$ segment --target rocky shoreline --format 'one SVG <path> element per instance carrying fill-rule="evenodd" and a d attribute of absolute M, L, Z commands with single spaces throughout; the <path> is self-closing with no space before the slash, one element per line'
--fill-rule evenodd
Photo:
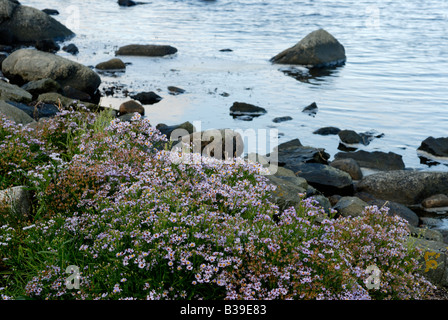
<path fill-rule="evenodd" d="M 322 148 L 302 145 L 298 138 L 279 145 L 270 155 L 256 155 L 257 160 L 273 168 L 273 174 L 268 176 L 269 181 L 278 187 L 273 199 L 282 209 L 297 205 L 301 198 L 299 194 L 315 198 L 326 211 L 335 210 L 340 216 L 358 216 L 367 205 L 387 206 L 390 214 L 397 215 L 407 220 L 412 234 L 420 247 L 439 254 L 437 266 L 427 274 L 437 284 L 448 287 L 448 270 L 446 266 L 448 239 L 448 230 L 443 227 L 442 219 L 448 218 L 448 172 L 417 171 L 406 168 L 400 155 L 390 152 L 369 152 L 358 149 L 374 139 L 380 139 L 383 135 L 371 132 L 359 133 L 334 127 L 318 129 L 315 134 L 339 136 L 341 152 L 334 155 L 334 161 L 329 161 L 331 156 Z M 53 116 L 59 111 L 58 107 L 81 104 L 95 112 L 106 108 L 99 105 L 101 77 L 101 72 L 126 71 L 126 64 L 118 57 L 129 55 L 156 57 L 178 54 L 175 47 L 150 44 L 144 45 L 130 45 L 119 48 L 111 59 L 91 68 L 54 54 L 59 50 L 58 41 L 70 39 L 75 34 L 51 17 L 54 11 L 45 12 L 25 6 L 14 0 L 0 0 L 0 58 L 1 75 L 0 86 L 0 112 L 10 119 L 27 126 L 36 126 L 40 120 Z M 305 65 L 311 68 L 325 68 L 343 65 L 346 59 L 344 47 L 325 30 L 320 29 L 308 35 L 295 46 L 280 53 L 271 59 L 272 63 Z M 119 118 L 127 122 L 136 111 L 144 116 L 144 105 L 154 104 L 163 99 L 154 92 L 141 92 L 133 96 L 114 111 Z M 433 161 L 448 156 L 448 137 L 427 137 L 417 150 L 422 158 Z M 264 116 L 268 111 L 263 108 L 240 101 L 228 107 L 230 115 L 248 121 L 255 117 Z M 177 125 L 158 124 L 157 129 L 169 136 L 177 129 L 184 130 L 186 136 L 195 134 L 195 129 L 189 122 Z M 233 155 L 242 156 L 241 137 L 233 132 L 223 134 L 222 147 L 231 139 Z M 318 106 L 314 103 L 302 110 L 312 115 L 317 112 Z M 172 95 L 182 94 L 185 90 L 171 86 L 169 90 Z M 118 6 L 129 6 L 140 4 L 132 1 L 118 1 Z M 78 49 L 73 45 L 62 49 L 75 55 Z M 201 142 L 200 152 L 206 152 L 210 140 Z M 292 119 L 286 116 L 274 119 L 276 123 Z M 27 25 L 20 22 L 24 20 L 30 21 Z M 201 137 L 207 136 L 205 132 L 201 132 Z"/>

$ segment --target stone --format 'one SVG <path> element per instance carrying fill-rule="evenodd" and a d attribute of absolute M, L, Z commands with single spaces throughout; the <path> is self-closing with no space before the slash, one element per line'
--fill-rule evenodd
<path fill-rule="evenodd" d="M 177 133 L 175 131 L 175 138 L 174 135 L 172 140 L 176 141 L 179 138 L 183 136 L 191 134 L 195 132 L 196 132 L 196 128 L 188 121 L 187 121 L 180 124 L 168 126 L 164 124 L 158 124 L 156 127 L 161 133 L 166 135 L 169 141 L 171 138 L 171 134 L 176 130 L 178 130 Z"/>
<path fill-rule="evenodd" d="M 48 78 L 43 79 L 31 81 L 22 86 L 21 88 L 27 91 L 32 94 L 33 97 L 37 97 L 39 95 L 43 93 L 52 92 L 58 92 L 61 88 L 59 84 L 59 83 L 52 79 Z"/>
<path fill-rule="evenodd" d="M 448 137 L 435 138 L 431 136 L 425 139 L 418 148 L 417 150 L 426 152 L 433 156 L 440 157 L 448 157 Z"/>
<path fill-rule="evenodd" d="M 248 116 L 252 118 L 252 117 L 256 117 L 264 114 L 268 112 L 263 108 L 250 104 L 242 102 L 234 102 L 232 106 L 230 108 L 230 115 L 234 117 Z"/>
<path fill-rule="evenodd" d="M 392 171 L 380 172 L 366 176 L 357 184 L 357 191 L 371 193 L 375 198 L 392 201 L 407 205 L 411 205 L 420 203 L 425 199 L 436 194 L 448 194 L 448 172 L 417 171 L 403 170 L 396 170 Z"/>
<path fill-rule="evenodd" d="M 299 164 L 289 165 L 284 167 L 292 170 L 298 176 L 306 179 L 307 183 L 327 196 L 338 194 L 344 196 L 353 195 L 353 182 L 349 174 L 343 171 L 325 164 L 319 163 L 297 163 Z"/>
<path fill-rule="evenodd" d="M 4 116 L 8 119 L 18 124 L 26 125 L 30 123 L 34 122 L 34 119 L 31 117 L 25 112 L 9 104 L 4 101 L 0 100 L 0 114 Z"/>
<path fill-rule="evenodd" d="M 162 100 L 162 97 L 161 97 L 154 92 L 150 91 L 152 92 L 141 92 L 134 95 L 131 95 L 131 98 L 140 102 L 143 104 L 147 105 L 151 105 L 157 103 Z"/>
<path fill-rule="evenodd" d="M 43 9 L 42 11 L 47 14 L 50 15 L 59 15 L 59 11 L 55 9 L 51 9 L 45 8 L 47 9 Z"/>
<path fill-rule="evenodd" d="M 292 120 L 292 117 L 288 116 L 285 116 L 281 117 L 277 117 L 272 120 L 274 123 L 278 123 Z"/>
<path fill-rule="evenodd" d="M 101 79 L 98 74 L 86 66 L 76 62 L 54 54 L 31 49 L 21 49 L 14 52 L 5 59 L 2 65 L 2 71 L 5 76 L 13 82 L 23 85 L 27 82 L 47 78 L 57 81 L 61 87 L 68 85 L 81 91 L 91 94 L 95 92 L 101 83 Z"/>
<path fill-rule="evenodd" d="M 279 64 L 291 64 L 302 65 L 315 68 L 338 66 L 344 64 L 346 60 L 345 50 L 342 44 L 328 32 L 323 29 L 319 29 L 310 33 L 294 46 L 281 52 L 272 58 L 271 57 L 271 62 Z"/>
<path fill-rule="evenodd" d="M 67 45 L 62 47 L 62 50 L 73 55 L 75 55 L 79 53 L 79 51 L 78 47 L 74 44 L 69 44 Z"/>
<path fill-rule="evenodd" d="M 385 171 L 396 170 L 401 170 L 405 168 L 402 156 L 392 152 L 387 153 L 379 151 L 368 152 L 363 150 L 360 150 L 355 152 L 340 152 L 334 155 L 335 160 L 350 158 L 356 160 L 361 167 L 369 168 L 379 170 Z"/>
<path fill-rule="evenodd" d="M 130 44 L 132 45 L 121 46 L 115 53 L 116 55 L 129 56 L 141 56 L 156 57 L 160 57 L 173 54 L 177 52 L 177 49 L 171 46 L 167 45 L 148 45 Z"/>
<path fill-rule="evenodd" d="M 422 201 L 422 206 L 426 208 L 446 207 L 448 207 L 448 196 L 444 194 L 437 194 L 427 198 Z"/>
<path fill-rule="evenodd" d="M 17 102 L 22 102 L 26 103 L 31 101 L 32 100 L 32 96 L 30 93 L 16 85 L 11 84 L 0 80 L 0 99 L 3 100 L 9 100 Z"/>
<path fill-rule="evenodd" d="M 168 86 L 167 88 L 170 94 L 175 95 L 181 94 L 187 92 L 183 89 L 175 86 Z"/>
<path fill-rule="evenodd" d="M 7 102 L 10 104 L 23 111 L 29 115 L 32 118 L 37 121 L 42 118 L 49 118 L 54 116 L 61 111 L 56 106 L 52 104 L 38 103 L 33 106 L 30 106 L 25 104 L 13 102 Z"/>
<path fill-rule="evenodd" d="M 299 139 L 294 139 L 287 142 L 281 144 L 274 148 L 273 152 L 268 155 L 270 158 L 277 159 L 278 166 L 283 166 L 289 169 L 293 166 L 297 164 L 304 163 L 318 163 L 327 164 L 330 156 L 323 148 L 316 148 L 309 146 L 303 146 Z"/>
<path fill-rule="evenodd" d="M 60 50 L 60 47 L 54 40 L 50 39 L 43 39 L 41 40 L 37 40 L 35 43 L 35 48 L 41 51 L 47 52 L 54 53 Z"/>
<path fill-rule="evenodd" d="M 352 216 L 350 217 L 355 217 L 362 216 L 363 214 L 364 209 L 368 206 L 370 206 L 366 202 L 356 197 L 351 196 L 347 196 L 345 197 L 341 197 L 337 203 L 333 207 L 341 216 L 345 217 Z"/>
<path fill-rule="evenodd" d="M 288 177 L 292 180 L 290 180 L 284 177 L 280 177 L 273 175 L 267 175 L 266 178 L 268 179 L 269 183 L 275 185 L 277 188 L 272 193 L 270 200 L 274 203 L 278 205 L 280 210 L 284 210 L 291 207 L 297 207 L 301 200 L 299 194 L 305 194 L 308 187 L 308 185 L 305 179 L 298 177 Z"/>
<path fill-rule="evenodd" d="M 324 135 L 336 135 L 342 130 L 336 127 L 328 126 L 330 127 L 323 127 L 314 131 L 313 134 Z"/>
<path fill-rule="evenodd" d="M 6 212 L 6 214 L 11 214 L 18 218 L 24 218 L 28 217 L 31 213 L 32 209 L 32 194 L 30 190 L 25 186 L 16 186 L 0 191 L 0 212 Z"/>
<path fill-rule="evenodd" d="M 133 113 L 137 112 L 141 114 L 142 115 L 144 115 L 145 111 L 144 107 L 138 102 L 134 100 L 130 100 L 123 103 L 119 106 L 119 111 L 120 115 L 123 115 L 129 113 Z"/>
<path fill-rule="evenodd" d="M 308 113 L 308 115 L 313 116 L 317 113 L 318 108 L 316 103 L 314 101 L 313 103 L 309 105 L 302 110 L 302 112 Z"/>
<path fill-rule="evenodd" d="M 348 144 L 358 144 L 363 142 L 363 140 L 361 136 L 356 132 L 352 130 L 341 130 L 338 134 L 339 137 L 342 142 Z"/>
<path fill-rule="evenodd" d="M 48 92 L 50 93 L 45 93 L 38 96 L 37 101 L 38 102 L 46 103 L 67 108 L 70 106 L 76 109 L 78 105 L 82 105 L 94 112 L 100 111 L 106 109 L 110 108 L 100 106 L 95 104 L 83 101 L 79 101 L 62 95 L 58 93 L 52 92 Z"/>
<path fill-rule="evenodd" d="M 7 31 L 10 35 L 12 42 L 16 44 L 33 44 L 37 41 L 42 40 L 49 40 L 61 41 L 74 36 L 73 32 L 49 15 L 42 11 L 35 8 L 18 4 L 18 2 L 10 0 L 0 0 L 0 34 L 3 31 Z"/>
<path fill-rule="evenodd" d="M 90 95 L 89 94 L 72 87 L 72 86 L 67 85 L 62 88 L 62 94 L 66 97 L 76 100 L 85 101 L 91 101 L 92 99 Z"/>
<path fill-rule="evenodd" d="M 349 173 L 352 179 L 355 180 L 361 180 L 363 176 L 363 174 L 359 165 L 356 160 L 349 158 L 345 158 L 347 159 L 341 159 L 332 161 L 329 165 L 333 167 Z"/>
<path fill-rule="evenodd" d="M 107 61 L 99 63 L 95 66 L 96 69 L 103 70 L 114 70 L 125 69 L 126 67 L 125 63 L 120 59 L 118 58 L 114 58 Z"/>

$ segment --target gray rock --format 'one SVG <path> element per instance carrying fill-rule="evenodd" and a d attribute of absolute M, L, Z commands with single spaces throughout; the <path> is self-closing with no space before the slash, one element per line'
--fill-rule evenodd
<path fill-rule="evenodd" d="M 116 55 L 131 56 L 141 56 L 156 57 L 160 57 L 173 54 L 177 52 L 177 49 L 171 46 L 165 45 L 148 45 L 130 44 L 132 45 L 121 46 L 115 53 Z"/>
<path fill-rule="evenodd" d="M 282 117 L 277 117 L 272 120 L 274 123 L 278 123 L 287 121 L 292 120 L 292 117 L 288 116 L 284 116 Z"/>
<path fill-rule="evenodd" d="M 306 37 L 301 40 L 294 46 L 283 51 L 271 59 L 272 63 L 285 64 L 295 64 L 309 66 L 318 68 L 323 67 L 335 66 L 344 64 L 346 60 L 345 49 L 332 35 L 323 29 L 319 29 L 310 33 Z"/>
<path fill-rule="evenodd" d="M 348 197 L 342 197 L 336 204 L 333 208 L 333 209 L 337 210 L 340 215 L 345 217 L 352 216 L 350 217 L 355 217 L 363 215 L 364 208 L 368 206 L 368 203 L 356 197 L 346 196 Z"/>
<path fill-rule="evenodd" d="M 266 113 L 267 112 L 264 108 L 256 106 L 251 104 L 240 102 L 234 102 L 232 106 L 230 108 L 230 115 L 234 116 L 234 117 L 247 115 L 252 117 L 261 115 Z"/>
<path fill-rule="evenodd" d="M 3 61 L 2 68 L 3 74 L 9 79 L 15 83 L 25 83 L 31 81 L 49 78 L 58 82 L 61 87 L 68 85 L 79 90 L 90 94 L 95 92 L 101 82 L 99 75 L 89 68 L 74 61 L 53 54 L 31 49 L 21 49 L 14 52 Z"/>
<path fill-rule="evenodd" d="M 297 207 L 301 201 L 299 194 L 305 194 L 308 187 L 308 185 L 305 179 L 297 177 L 289 177 L 290 179 L 285 178 L 272 175 L 267 176 L 270 184 L 277 186 L 276 190 L 272 192 L 270 199 L 272 202 L 278 205 L 280 210 L 284 210 L 291 207 Z"/>
<path fill-rule="evenodd" d="M 0 99 L 3 100 L 9 100 L 19 102 L 29 102 L 32 100 L 32 96 L 30 93 L 16 85 L 11 84 L 0 80 Z"/>
<path fill-rule="evenodd" d="M 347 159 L 341 159 L 332 161 L 329 165 L 333 167 L 349 173 L 352 179 L 355 180 L 361 180 L 363 176 L 363 174 L 359 165 L 356 160 L 349 158 L 345 158 Z"/>
<path fill-rule="evenodd" d="M 162 97 L 161 97 L 154 92 L 150 91 L 152 92 L 141 92 L 134 95 L 131 95 L 131 98 L 136 100 L 142 103 L 143 104 L 149 105 L 157 103 L 162 100 Z"/>
<path fill-rule="evenodd" d="M 125 63 L 120 59 L 118 58 L 114 58 L 107 61 L 99 63 L 95 66 L 96 69 L 103 70 L 114 70 L 125 69 L 126 67 Z"/>
<path fill-rule="evenodd" d="M 356 185 L 359 192 L 366 192 L 372 194 L 375 198 L 398 202 L 402 204 L 409 205 L 420 203 L 426 198 L 433 195 L 443 193 L 448 193 L 448 172 L 406 171 L 408 170 L 395 170 L 397 171 L 381 172 L 366 176 Z"/>
<path fill-rule="evenodd" d="M 63 40 L 68 38 L 74 36 L 74 33 L 52 17 L 42 11 L 28 6 L 18 5 L 18 3 L 10 0 L 0 0 L 0 32 L 5 31 L 10 33 L 14 43 L 33 44 L 39 40 L 46 40 L 50 39 L 55 40 Z"/>
<path fill-rule="evenodd" d="M 109 109 L 95 104 L 83 101 L 79 101 L 62 95 L 58 93 L 51 92 L 45 93 L 38 96 L 37 102 L 52 104 L 56 106 L 68 107 L 71 106 L 75 108 L 80 104 L 86 107 L 93 112 L 100 111 L 105 109 Z"/>
<path fill-rule="evenodd" d="M 342 130 L 336 127 L 331 127 L 331 126 L 329 127 L 323 127 L 313 132 L 314 134 L 325 135 L 336 135 Z"/>
<path fill-rule="evenodd" d="M 352 130 L 341 130 L 338 134 L 339 137 L 342 142 L 348 144 L 358 144 L 363 142 L 363 140 L 361 136 L 356 132 Z"/>
<path fill-rule="evenodd" d="M 181 94 L 187 92 L 183 89 L 175 86 L 168 86 L 167 88 L 170 94 L 175 95 Z"/>
<path fill-rule="evenodd" d="M 344 195 L 351 195 L 353 192 L 353 183 L 349 174 L 343 171 L 321 163 L 299 163 L 299 164 L 284 166 L 287 168 L 292 170 L 297 176 L 305 178 L 308 184 L 320 191 L 326 196 L 330 196 L 335 194 Z"/>
<path fill-rule="evenodd" d="M 29 115 L 32 118 L 37 121 L 42 118 L 49 118 L 55 116 L 60 110 L 55 105 L 51 104 L 49 104 L 39 103 L 33 106 L 30 106 L 25 104 L 14 102 L 7 102 L 10 104 L 23 111 Z"/>
<path fill-rule="evenodd" d="M 431 155 L 438 157 L 448 157 L 448 137 L 435 138 L 431 136 L 424 140 L 418 148 L 417 150 L 426 152 L 430 154 Z"/>
<path fill-rule="evenodd" d="M 379 151 L 368 152 L 363 150 L 360 150 L 355 152 L 340 152 L 334 155 L 335 160 L 350 158 L 356 160 L 361 167 L 369 168 L 374 169 L 385 171 L 394 170 L 401 170 L 405 168 L 402 156 L 392 152 L 387 153 Z"/>
<path fill-rule="evenodd" d="M 28 114 L 21 110 L 9 104 L 4 101 L 0 100 L 0 113 L 6 117 L 6 118 L 15 122 L 18 124 L 22 124 L 25 125 L 31 123 L 36 121 L 28 115 Z"/>
<path fill-rule="evenodd" d="M 137 112 L 141 114 L 142 115 L 144 115 L 145 111 L 144 107 L 138 102 L 134 100 L 128 100 L 130 101 L 123 102 L 119 107 L 119 111 L 120 115 L 123 115 L 129 113 L 133 113 Z"/>
<path fill-rule="evenodd" d="M 30 191 L 24 186 L 17 186 L 0 191 L 0 202 L 2 210 L 6 210 L 7 214 L 13 215 L 17 218 L 22 218 L 27 217 L 31 214 L 32 208 L 32 195 Z"/>
<path fill-rule="evenodd" d="M 52 79 L 48 78 L 43 79 L 31 81 L 22 86 L 21 88 L 27 91 L 33 95 L 33 97 L 39 95 L 43 93 L 52 92 L 58 92 L 61 88 L 61 87 L 58 82 Z"/>

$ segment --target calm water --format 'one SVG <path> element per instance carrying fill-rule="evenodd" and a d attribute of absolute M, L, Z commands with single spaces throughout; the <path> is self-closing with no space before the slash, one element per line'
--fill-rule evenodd
<path fill-rule="evenodd" d="M 62 52 L 60 54 L 90 66 L 112 58 L 118 46 L 134 43 L 147 44 L 168 44 L 178 48 L 178 54 L 168 58 L 121 57 L 124 61 L 132 63 L 124 73 L 114 77 L 102 75 L 104 87 L 114 84 L 124 85 L 130 92 L 155 91 L 164 98 L 160 103 L 146 107 L 146 114 L 153 123 L 175 124 L 185 121 L 201 121 L 201 129 L 216 128 L 264 129 L 277 128 L 280 134 L 279 143 L 297 138 L 305 145 L 325 148 L 333 157 L 338 151 L 339 138 L 335 136 L 319 136 L 311 133 L 320 127 L 331 126 L 363 132 L 372 130 L 385 136 L 362 148 L 368 151 L 377 150 L 401 154 L 407 167 L 421 169 L 448 170 L 446 165 L 428 166 L 421 163 L 416 151 L 422 140 L 429 136 L 448 137 L 448 0 L 383 1 L 289 0 L 220 0 L 212 1 L 190 0 L 150 0 L 144 5 L 122 8 L 113 0 L 21 0 L 22 4 L 42 8 L 59 9 L 60 15 L 54 17 L 70 28 L 78 35 L 70 41 L 78 46 L 80 54 L 74 57 Z M 348 63 L 328 74 L 312 77 L 301 67 L 288 70 L 302 75 L 298 80 L 284 72 L 287 67 L 271 64 L 268 59 L 296 43 L 310 32 L 323 27 L 336 37 L 345 47 Z M 267 109 L 268 113 L 251 121 L 234 120 L 229 114 L 229 108 L 235 101 L 247 102 Z M 315 118 L 304 113 L 302 109 L 314 101 L 319 106 Z M 171 85 L 185 89 L 186 93 L 175 96 L 169 94 L 166 87 Z M 118 96 L 102 100 L 104 104 L 118 107 L 122 99 Z M 294 120 L 276 124 L 271 120 L 280 116 L 291 116 Z M 233 52 L 220 52 L 230 48 Z"/>

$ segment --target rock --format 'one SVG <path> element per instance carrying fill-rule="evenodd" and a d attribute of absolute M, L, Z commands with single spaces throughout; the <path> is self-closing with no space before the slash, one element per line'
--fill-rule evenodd
<path fill-rule="evenodd" d="M 140 93 L 133 95 L 131 95 L 131 98 L 136 100 L 142 103 L 142 104 L 149 105 L 157 103 L 162 100 L 162 97 L 161 97 L 154 92 L 140 92 Z"/>
<path fill-rule="evenodd" d="M 198 132 L 187 135 L 181 136 L 182 131 L 177 132 L 173 131 L 170 138 L 175 141 L 178 136 L 177 141 L 193 146 L 192 153 L 200 153 L 204 156 L 211 157 L 218 159 L 227 159 L 235 157 L 240 157 L 244 150 L 244 143 L 241 135 L 237 132 L 230 129 L 212 129 Z M 183 147 L 179 143 L 174 145 L 173 149 L 179 149 Z"/>
<path fill-rule="evenodd" d="M 318 108 L 316 103 L 314 101 L 313 103 L 309 105 L 302 110 L 302 112 L 308 113 L 310 116 L 314 116 L 317 112 Z"/>
<path fill-rule="evenodd" d="M 37 40 L 35 43 L 35 48 L 41 51 L 47 52 L 54 53 L 60 50 L 60 47 L 54 40 L 50 39 L 43 39 L 41 40 Z"/>
<path fill-rule="evenodd" d="M 426 152 L 433 156 L 440 157 L 448 157 L 448 137 L 435 138 L 431 136 L 425 139 L 418 148 L 417 150 Z"/>
<path fill-rule="evenodd" d="M 45 78 L 43 79 L 31 81 L 22 86 L 21 88 L 27 91 L 32 94 L 33 97 L 37 97 L 39 95 L 43 93 L 52 92 L 58 92 L 61 88 L 59 84 L 54 80 L 49 78 Z"/>
<path fill-rule="evenodd" d="M 268 112 L 263 108 L 251 104 L 240 102 L 234 102 L 232 106 L 230 108 L 230 115 L 234 117 L 248 116 L 252 118 L 252 117 L 256 117 L 266 113 Z"/>
<path fill-rule="evenodd" d="M 322 195 L 313 195 L 312 198 L 316 201 L 317 201 L 319 206 L 323 208 L 325 212 L 329 213 L 330 210 L 332 206 L 330 200 L 326 197 Z"/>
<path fill-rule="evenodd" d="M 377 198 L 396 202 L 407 205 L 413 205 L 421 202 L 426 198 L 433 195 L 442 193 L 444 194 L 448 193 L 448 172 L 413 171 L 401 170 L 394 170 L 396 171 L 381 172 L 366 176 L 357 184 L 357 191 L 370 193 Z"/>
<path fill-rule="evenodd" d="M 47 14 L 50 15 L 59 15 L 59 11 L 54 9 L 50 9 L 46 8 L 47 9 L 43 9 L 42 11 Z"/>
<path fill-rule="evenodd" d="M 175 95 L 185 93 L 185 90 L 181 88 L 173 86 L 168 86 L 167 88 L 170 94 Z"/>
<path fill-rule="evenodd" d="M 342 142 L 348 144 L 356 144 L 363 143 L 363 140 L 361 136 L 356 132 L 352 130 L 341 130 L 338 134 L 339 137 Z"/>
<path fill-rule="evenodd" d="M 284 116 L 282 117 L 277 117 L 272 120 L 274 123 L 278 123 L 287 121 L 292 120 L 292 117 L 288 116 Z"/>
<path fill-rule="evenodd" d="M 37 101 L 39 102 L 51 104 L 67 108 L 67 107 L 71 106 L 76 109 L 78 104 L 82 105 L 86 107 L 90 110 L 94 112 L 100 111 L 106 109 L 110 109 L 88 102 L 75 100 L 71 98 L 62 95 L 58 93 L 50 92 L 49 93 L 45 93 L 38 96 Z"/>
<path fill-rule="evenodd" d="M 160 57 L 173 54 L 177 52 L 177 49 L 171 46 L 165 45 L 144 45 L 133 44 L 121 47 L 115 52 L 116 55 L 133 56 L 141 56 L 156 57 Z"/>
<path fill-rule="evenodd" d="M 107 61 L 103 62 L 100 63 L 95 66 L 96 69 L 105 70 L 115 70 L 124 69 L 127 67 L 126 66 L 122 60 L 118 58 L 114 58 Z"/>
<path fill-rule="evenodd" d="M 342 130 L 336 127 L 331 127 L 331 126 L 329 127 L 324 127 L 317 130 L 313 132 L 314 134 L 325 135 L 336 135 Z"/>
<path fill-rule="evenodd" d="M 427 240 L 440 242 L 444 242 L 444 237 L 442 233 L 440 231 L 432 229 L 424 228 L 417 227 L 412 225 L 408 225 L 409 230 L 412 237 L 419 238 Z"/>
<path fill-rule="evenodd" d="M 322 29 L 314 31 L 309 34 L 294 46 L 283 51 L 271 59 L 272 63 L 285 64 L 295 64 L 309 66 L 316 68 L 336 66 L 344 64 L 346 60 L 345 51 L 344 47 L 329 33 Z"/>
<path fill-rule="evenodd" d="M 54 40 L 61 41 L 73 36 L 74 36 L 74 33 L 52 17 L 40 10 L 27 6 L 19 5 L 18 2 L 10 0 L 0 0 L 0 33 L 6 31 L 9 33 L 13 43 L 20 44 L 34 44 L 36 41 L 49 39 Z"/>
<path fill-rule="evenodd" d="M 281 144 L 274 148 L 273 152 L 269 154 L 269 158 L 270 157 L 277 160 L 279 166 L 283 166 L 287 168 L 292 169 L 289 167 L 302 163 L 320 163 L 327 164 L 330 156 L 324 149 L 320 148 L 316 148 L 308 146 L 303 146 L 299 139 L 294 139 L 287 142 Z"/>
<path fill-rule="evenodd" d="M 438 241 L 432 241 L 419 238 L 409 237 L 410 246 L 411 245 L 417 248 L 422 251 L 419 261 L 421 266 L 419 273 L 421 274 L 433 284 L 437 286 L 448 287 L 447 257 L 446 250 L 446 243 Z"/>
<path fill-rule="evenodd" d="M 168 126 L 164 124 L 158 124 L 156 127 L 161 133 L 166 135 L 169 141 L 171 137 L 171 135 L 175 130 L 179 130 L 175 137 L 172 139 L 178 141 L 176 140 L 180 137 L 191 134 L 197 131 L 196 130 L 196 129 L 189 121 L 182 123 L 181 124 Z"/>
<path fill-rule="evenodd" d="M 28 114 L 21 110 L 9 104 L 4 101 L 0 100 L 0 114 L 10 120 L 16 122 L 14 123 L 25 125 L 34 122 L 33 118 L 31 118 Z"/>
<path fill-rule="evenodd" d="M 343 171 L 325 164 L 319 163 L 303 163 L 291 164 L 285 167 L 292 170 L 298 176 L 306 179 L 309 184 L 321 192 L 326 196 L 337 194 L 344 196 L 353 195 L 353 183 L 349 174 Z"/>
<path fill-rule="evenodd" d="M 30 49 L 21 49 L 14 52 L 6 58 L 2 65 L 2 71 L 5 76 L 15 83 L 23 84 L 30 81 L 48 78 L 55 80 L 63 87 L 67 85 L 89 94 L 94 93 L 99 86 L 101 82 L 99 75 L 87 67 L 74 61 L 53 54 Z"/>
<path fill-rule="evenodd" d="M 385 171 L 392 170 L 401 170 L 405 168 L 402 156 L 392 152 L 387 153 L 378 151 L 369 152 L 362 150 L 354 152 L 339 152 L 334 156 L 335 160 L 350 158 L 356 160 L 361 167 L 369 168 L 374 169 Z"/>
<path fill-rule="evenodd" d="M 446 207 L 448 207 L 448 196 L 444 194 L 437 194 L 427 198 L 422 201 L 422 206 L 426 208 Z"/>
<path fill-rule="evenodd" d="M 341 159 L 333 161 L 329 165 L 333 167 L 349 173 L 352 179 L 355 180 L 361 180 L 363 176 L 361 169 L 359 165 L 356 161 L 356 160 L 349 158 L 345 158 L 347 159 Z"/>
<path fill-rule="evenodd" d="M 291 207 L 298 207 L 301 201 L 299 194 L 305 194 L 308 187 L 308 185 L 305 179 L 298 177 L 289 177 L 290 179 L 284 177 L 280 177 L 272 175 L 267 175 L 266 177 L 269 181 L 269 183 L 277 186 L 276 190 L 272 192 L 270 199 L 272 202 L 278 205 L 280 210 L 284 210 Z"/>
<path fill-rule="evenodd" d="M 127 7 L 134 6 L 140 3 L 137 3 L 131 0 L 118 0 L 118 2 L 119 6 L 123 6 Z"/>
<path fill-rule="evenodd" d="M 66 97 L 76 100 L 85 101 L 90 101 L 92 100 L 91 96 L 87 93 L 81 91 L 68 85 L 67 85 L 62 88 L 62 94 Z"/>
<path fill-rule="evenodd" d="M 390 215 L 394 215 L 399 216 L 407 221 L 410 225 L 414 226 L 418 226 L 419 224 L 419 217 L 415 212 L 404 205 L 401 204 L 393 201 L 389 201 L 377 199 L 374 199 L 366 202 L 370 205 L 375 205 L 380 208 L 384 206 L 389 208 L 389 210 L 388 214 Z"/>
<path fill-rule="evenodd" d="M 75 44 L 69 44 L 65 46 L 61 49 L 64 51 L 73 55 L 75 55 L 79 53 L 79 50 Z"/>
<path fill-rule="evenodd" d="M 7 102 L 10 104 L 23 111 L 36 121 L 37 121 L 42 118 L 49 118 L 54 116 L 60 111 L 56 106 L 52 104 L 38 103 L 34 106 L 30 106 L 25 104 L 13 102 Z"/>
<path fill-rule="evenodd" d="M 28 190 L 26 186 L 17 186 L 0 191 L 0 206 L 1 210 L 7 214 L 11 214 L 18 218 L 26 218 L 31 214 L 32 210 L 32 193 Z M 6 212 L 4 211 L 6 208 Z"/>
<path fill-rule="evenodd" d="M 144 115 L 145 111 L 144 107 L 138 102 L 134 100 L 130 100 L 125 102 L 120 105 L 119 110 L 120 115 L 123 115 L 129 113 L 133 113 L 137 112 L 141 114 L 142 115 Z"/>
<path fill-rule="evenodd" d="M 344 217 L 349 217 L 347 216 L 355 217 L 363 215 L 364 208 L 368 206 L 366 202 L 356 197 L 346 196 L 348 197 L 342 197 L 333 208 L 333 209 L 337 210 L 340 215 Z"/>
<path fill-rule="evenodd" d="M 28 92 L 21 88 L 16 85 L 11 84 L 0 80 L 0 99 L 3 100 L 9 100 L 19 102 L 24 102 L 26 103 L 31 101 L 32 99 L 32 95 Z"/>

